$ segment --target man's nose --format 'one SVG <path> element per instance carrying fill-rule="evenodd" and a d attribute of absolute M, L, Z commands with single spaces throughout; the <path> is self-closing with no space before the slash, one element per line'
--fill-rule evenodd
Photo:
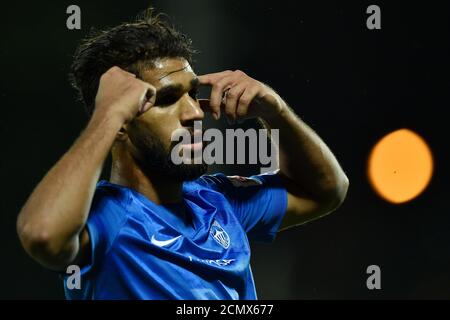
<path fill-rule="evenodd" d="M 193 121 L 199 120 L 203 120 L 205 115 L 204 116 L 204 111 L 202 110 L 198 101 L 199 100 L 187 99 L 182 104 L 180 110 L 180 120 L 182 124 L 186 123 L 190 123 Z"/>

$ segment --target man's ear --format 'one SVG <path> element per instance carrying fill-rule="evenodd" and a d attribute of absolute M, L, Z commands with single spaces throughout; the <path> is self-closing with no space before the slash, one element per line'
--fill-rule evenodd
<path fill-rule="evenodd" d="M 127 130 L 127 126 L 125 123 L 120 129 L 116 135 L 116 140 L 121 141 L 126 141 L 128 137 Z"/>

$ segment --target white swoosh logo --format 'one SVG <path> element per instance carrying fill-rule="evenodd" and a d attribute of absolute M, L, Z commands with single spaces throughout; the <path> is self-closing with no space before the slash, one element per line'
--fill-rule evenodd
<path fill-rule="evenodd" d="M 167 240 L 161 241 L 156 239 L 154 235 L 152 235 L 151 242 L 151 243 L 159 247 L 162 247 L 167 246 L 179 239 L 182 236 L 180 235 L 174 238 Z"/>

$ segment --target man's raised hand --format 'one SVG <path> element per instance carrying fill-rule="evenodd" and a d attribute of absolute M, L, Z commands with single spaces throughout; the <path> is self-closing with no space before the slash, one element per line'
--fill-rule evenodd
<path fill-rule="evenodd" d="M 211 94 L 208 107 L 206 101 L 201 101 L 202 106 L 209 110 L 217 120 L 220 117 L 222 110 L 231 122 L 256 117 L 269 118 L 278 115 L 287 106 L 282 99 L 275 91 L 265 84 L 250 77 L 239 69 L 235 71 L 226 71 L 198 76 L 200 85 L 207 85 L 212 87 Z"/>
<path fill-rule="evenodd" d="M 94 113 L 99 113 L 103 116 L 117 116 L 122 123 L 126 123 L 148 110 L 155 103 L 156 91 L 154 87 L 148 83 L 136 78 L 134 74 L 128 72 L 118 67 L 114 66 L 101 76 L 98 90 L 95 101 L 95 108 Z"/>

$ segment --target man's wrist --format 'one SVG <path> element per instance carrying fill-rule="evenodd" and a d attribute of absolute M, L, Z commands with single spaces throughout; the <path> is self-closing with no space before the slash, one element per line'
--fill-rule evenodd
<path fill-rule="evenodd" d="M 115 115 L 111 113 L 104 113 L 94 112 L 88 124 L 87 129 L 94 128 L 100 128 L 106 132 L 111 132 L 115 134 L 119 131 L 123 124 L 123 120 L 117 115 Z"/>
<path fill-rule="evenodd" d="M 286 119 L 286 117 L 289 112 L 289 108 L 287 104 L 283 101 L 282 101 L 280 109 L 277 112 L 270 115 L 261 117 L 264 121 L 265 121 L 270 125 L 279 123 Z"/>

